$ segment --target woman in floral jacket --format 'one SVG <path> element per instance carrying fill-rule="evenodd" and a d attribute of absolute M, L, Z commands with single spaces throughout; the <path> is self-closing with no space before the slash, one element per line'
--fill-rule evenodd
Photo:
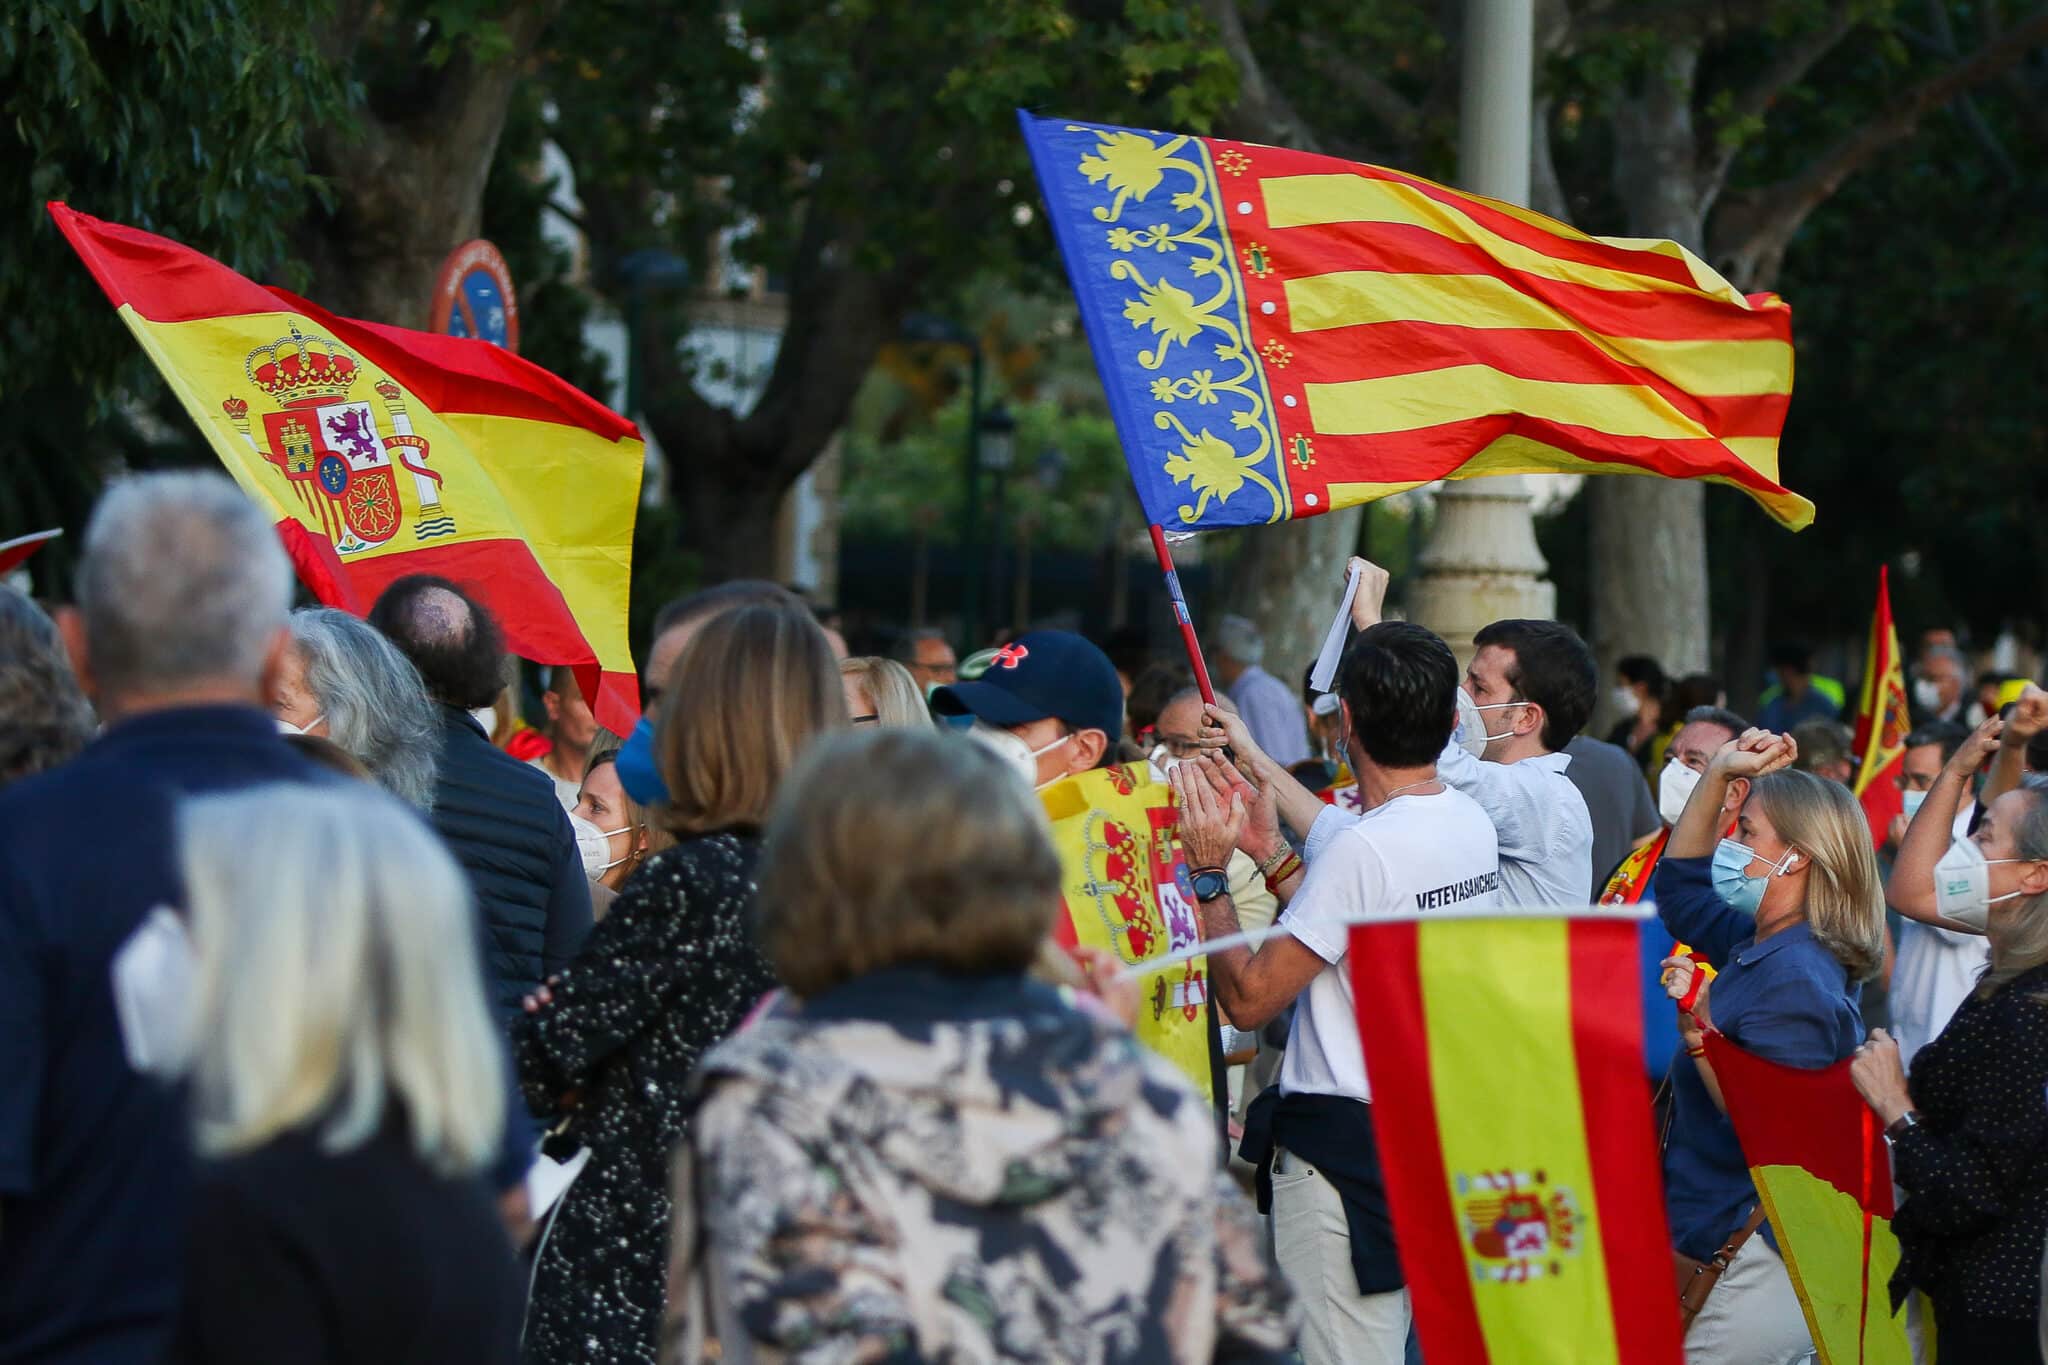
<path fill-rule="evenodd" d="M 764 855 L 757 928 L 766 954 L 794 998 L 708 1054 L 699 1075 L 690 1143 L 678 1163 L 665 1358 L 670 1361 L 1004 1360 L 1049 1362 L 1283 1360 L 1293 1344 L 1293 1304 L 1248 1201 L 1223 1172 L 1209 1106 L 1119 1026 L 1025 978 L 1058 907 L 1059 866 L 1030 793 L 992 756 L 940 734 L 889 730 L 822 743 L 785 788 Z"/>
<path fill-rule="evenodd" d="M 824 636 L 801 605 L 739 607 L 704 625 L 672 671 L 659 736 L 669 797 L 665 820 L 680 842 L 641 867 L 560 979 L 535 992 L 515 1036 L 520 1074 L 530 1105 L 549 1114 L 573 1094 L 574 1131 L 592 1154 L 556 1213 L 538 1253 L 525 1337 L 526 1358 L 536 1365 L 651 1365 L 658 1349 L 668 1222 L 668 1155 L 684 1134 L 686 1082 L 704 1051 L 731 1031 L 776 983 L 749 930 L 761 822 L 784 772 L 811 736 L 846 722 L 837 669 Z"/>

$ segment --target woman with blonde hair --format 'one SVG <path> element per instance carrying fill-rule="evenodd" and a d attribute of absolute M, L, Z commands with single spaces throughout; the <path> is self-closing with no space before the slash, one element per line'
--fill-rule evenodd
<path fill-rule="evenodd" d="M 201 1157 L 185 1261 L 185 1290 L 171 1359 L 196 1365 L 286 1360 L 431 1365 L 457 1360 L 509 1364 L 516 1359 L 520 1279 L 484 1172 L 498 1155 L 507 1099 L 498 1031 L 486 1003 L 466 876 L 415 812 L 366 784 L 272 786 L 194 800 L 180 815 L 181 855 L 197 981 L 192 1041 L 192 1103 Z"/>
<path fill-rule="evenodd" d="M 1704 1033 L 1713 1029 L 1746 1051 L 1785 1066 L 1821 1070 L 1851 1055 L 1863 1035 L 1858 984 L 1878 972 L 1884 941 L 1882 885 L 1866 818 L 1845 787 L 1790 768 L 1799 751 L 1791 738 L 1753 728 L 1721 748 L 1700 780 L 1672 831 L 1652 891 L 1664 927 L 1693 954 L 1666 960 L 1666 988 L 1678 1003 L 1684 1052 L 1671 1067 L 1672 1114 L 1664 1165 L 1666 1196 L 1687 1323 L 1688 1365 L 1789 1365 L 1813 1351 L 1804 1315 L 1767 1222 L 1704 1048 Z M 1745 783 L 1734 837 L 1721 838 L 1724 802 L 1734 783 Z M 1718 969 L 1710 988 L 1701 961 Z"/>
<path fill-rule="evenodd" d="M 535 991 L 515 1032 L 520 1074 L 530 1104 L 545 1114 L 576 1093 L 574 1130 L 592 1154 L 555 1214 L 537 1259 L 525 1347 L 531 1362 L 653 1362 L 663 1298 L 669 1206 L 667 1156 L 685 1133 L 684 1084 L 703 1052 L 734 1029 L 777 979 L 750 935 L 761 827 L 784 777 L 814 736 L 848 722 L 832 650 L 808 610 L 795 602 L 739 606 L 711 619 L 693 636 L 665 680 L 656 743 L 669 798 L 661 817 L 677 845 L 646 860 L 560 978 Z"/>
<path fill-rule="evenodd" d="M 1060 912 L 1060 867 L 1041 808 L 996 756 L 938 732 L 888 729 L 836 736 L 816 746 L 782 794 L 768 833 L 756 923 L 764 949 L 793 998 L 706 1056 L 689 1143 L 679 1155 L 666 1358 L 669 1362 L 834 1360 L 1197 1361 L 1282 1358 L 1293 1345 L 1292 1298 L 1249 1201 L 1219 1166 L 1212 1111 L 1171 1066 L 1139 1045 L 1124 1026 L 1075 1008 L 1027 975 Z"/>
<path fill-rule="evenodd" d="M 930 726 L 933 722 L 926 702 L 908 669 L 898 662 L 876 656 L 863 656 L 840 659 L 839 668 L 846 705 L 852 722 L 857 725 L 877 724 L 886 727 Z"/>
<path fill-rule="evenodd" d="M 2040 1251 L 2048 1234 L 2048 949 L 2048 788 L 2037 779 L 1995 798 L 1970 836 L 1952 839 L 1955 816 L 1980 766 L 1998 750 L 2003 721 L 1992 717 L 1949 760 L 1908 828 L 1892 877 L 1891 899 L 1900 912 L 1950 928 L 1989 935 L 1989 965 L 1940 1034 L 1914 1054 L 1909 1080 L 1896 1042 L 1880 1029 L 1857 1052 L 1851 1075 L 1891 1141 L 1893 1179 L 1907 1194 L 1892 1223 L 1903 1253 L 1890 1287 L 1895 1307 L 1911 1289 L 1921 1291 L 1934 1306 L 1936 1356 L 1943 1360 L 2041 1361 L 2037 1323 L 2042 1291 Z"/>
<path fill-rule="evenodd" d="M 576 805 L 569 815 L 587 878 L 591 883 L 593 919 L 603 919 L 624 884 L 652 855 L 673 846 L 676 840 L 658 822 L 654 810 L 633 800 L 624 788 L 615 765 L 621 741 L 602 729 L 589 754 Z"/>

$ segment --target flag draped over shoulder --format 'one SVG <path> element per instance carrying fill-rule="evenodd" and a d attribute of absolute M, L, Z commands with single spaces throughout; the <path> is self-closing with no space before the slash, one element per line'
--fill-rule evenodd
<path fill-rule="evenodd" d="M 1424 1359 L 1473 1363 L 1678 1365 L 1680 1333 L 1642 1047 L 1636 980 L 1637 922 L 1624 913 L 1573 916 L 1553 911 L 1375 922 L 1353 928 L 1348 955 L 1375 1116 L 1385 1181 Z"/>
<path fill-rule="evenodd" d="M 1126 965 L 1135 965 L 1196 944 L 1200 935 L 1191 880 L 1174 829 L 1179 819 L 1170 785 L 1153 779 L 1148 765 L 1138 764 L 1094 770 L 1062 780 L 1041 793 L 1061 863 L 1063 910 L 1054 934 L 1061 944 L 1110 948 Z M 1199 956 L 1141 977 L 1141 1001 L 1135 1031 L 1139 1039 L 1176 1064 L 1201 1093 L 1213 1099 L 1206 958 Z"/>
<path fill-rule="evenodd" d="M 572 667 L 599 723 L 624 735 L 641 709 L 626 634 L 632 535 L 644 456 L 635 426 L 540 367 L 490 344 L 341 318 L 283 291 L 261 287 L 211 258 L 165 238 L 52 205 L 51 214 L 238 484 L 273 515 L 301 578 L 322 602 L 362 614 L 392 580 L 411 573 L 436 573 L 474 590 L 501 624 L 512 650 L 535 662 Z"/>
<path fill-rule="evenodd" d="M 1784 526 L 1803 529 L 1814 509 L 1778 483 L 1778 444 L 1793 381 L 1790 309 L 1773 295 L 1745 296 L 1674 242 L 1596 238 L 1539 214 L 1384 168 L 1242 142 L 1019 116 L 1145 513 L 1168 531 L 1269 523 L 1372 500 L 1440 479 L 1537 472 L 1633 473 L 1713 480 L 1743 489 Z"/>
<path fill-rule="evenodd" d="M 1906 1365 L 1912 1358 L 1902 1316 L 1891 1312 L 1887 1286 L 1901 1255 L 1889 1223 L 1894 1210 L 1889 1153 L 1876 1117 L 1854 1089 L 1847 1060 L 1821 1071 L 1785 1067 L 1747 1053 L 1716 1032 L 1706 1034 L 1707 1053 L 1770 1224 L 1775 1232 L 1822 1365 Z"/>
<path fill-rule="evenodd" d="M 1859 762 L 1853 791 L 1867 815 L 1875 842 L 1882 847 L 1893 818 L 1903 812 L 1903 801 L 1896 780 L 1902 770 L 1906 737 L 1911 727 L 1900 646 L 1889 599 L 1887 567 L 1881 566 L 1878 591 L 1867 647 L 1852 748 Z"/>

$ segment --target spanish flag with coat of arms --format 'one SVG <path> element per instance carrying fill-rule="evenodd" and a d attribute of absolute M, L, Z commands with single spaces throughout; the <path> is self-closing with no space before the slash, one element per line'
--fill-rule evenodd
<path fill-rule="evenodd" d="M 1681 1350 L 1677 1300 L 1645 1071 L 1636 966 L 1639 908 L 1428 913 L 1354 926 L 1348 955 L 1389 1204 L 1424 1360 L 1471 1365 L 1679 1365 Z"/>
<path fill-rule="evenodd" d="M 1107 947 L 1128 967 L 1197 946 L 1201 936 L 1192 884 L 1176 831 L 1179 817 L 1170 785 L 1153 777 L 1149 765 L 1141 763 L 1096 769 L 1064 779 L 1040 792 L 1062 868 L 1062 913 L 1055 923 L 1054 938 L 1063 946 Z M 1175 1064 L 1202 1095 L 1214 1100 L 1210 1053 L 1211 1023 L 1206 957 L 1198 955 L 1142 977 L 1144 990 L 1134 1031 L 1138 1039 Z"/>
<path fill-rule="evenodd" d="M 556 376 L 492 344 L 337 317 L 285 291 L 264 287 L 178 242 L 49 204 L 51 215 L 239 486 L 272 514 L 302 580 L 322 602 L 362 615 L 390 581 L 413 572 L 438 574 L 474 590 L 500 623 L 512 650 L 531 661 L 571 667 L 599 723 L 621 735 L 631 731 L 641 704 L 626 635 L 632 536 L 644 456 L 635 426 Z"/>

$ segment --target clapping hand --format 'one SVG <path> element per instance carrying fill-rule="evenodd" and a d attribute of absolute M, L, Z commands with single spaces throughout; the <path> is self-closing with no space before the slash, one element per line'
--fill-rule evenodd
<path fill-rule="evenodd" d="M 1228 767 L 1220 757 L 1205 753 L 1176 765 L 1170 776 L 1180 810 L 1180 834 L 1191 868 L 1226 868 L 1249 818 L 1243 794 L 1227 780 L 1211 775 L 1214 770 Z"/>

